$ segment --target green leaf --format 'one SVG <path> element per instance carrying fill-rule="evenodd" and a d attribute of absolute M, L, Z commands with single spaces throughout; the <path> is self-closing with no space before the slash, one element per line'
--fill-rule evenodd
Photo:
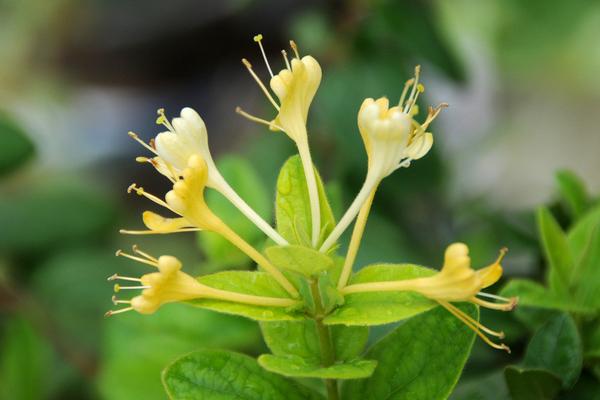
<path fill-rule="evenodd" d="M 33 156 L 34 152 L 34 148 L 33 144 L 22 129 L 18 126 L 16 122 L 3 113 L 0 113 L 0 143 L 3 143 L 0 147 L 0 177 L 16 169 Z"/>
<path fill-rule="evenodd" d="M 583 254 L 588 245 L 592 233 L 595 228 L 600 225 L 600 205 L 599 205 L 589 210 L 583 217 L 582 216 L 568 232 L 568 241 L 575 263 L 577 263 Z"/>
<path fill-rule="evenodd" d="M 573 269 L 573 262 L 567 240 L 566 236 L 557 222 L 548 209 L 542 207 L 537 210 L 537 221 L 539 233 L 544 251 L 545 257 L 549 265 L 548 278 L 550 286 L 555 293 L 567 293 Z"/>
<path fill-rule="evenodd" d="M 360 356 L 363 352 L 369 336 L 369 328 L 364 326 L 356 326 L 336 325 L 330 327 L 336 358 L 338 360 L 347 361 L 355 359 Z"/>
<path fill-rule="evenodd" d="M 269 221 L 272 209 L 270 196 L 261 180 L 250 163 L 241 158 L 230 156 L 219 160 L 217 165 L 222 175 L 234 189 L 260 216 Z M 211 210 L 228 224 L 231 228 L 252 245 L 262 244 L 265 235 L 233 205 L 219 193 L 210 189 L 206 194 L 206 201 Z M 211 232 L 201 232 L 198 236 L 198 242 L 209 262 L 216 264 L 223 268 L 249 264 L 251 260 L 235 246 L 218 234 Z"/>
<path fill-rule="evenodd" d="M 368 351 L 365 358 L 378 361 L 378 366 L 373 375 L 368 379 L 347 382 L 343 387 L 343 398 L 347 400 L 399 400 L 403 399 L 418 400 L 446 399 L 456 384 L 473 345 L 475 333 L 441 306 L 433 310 L 410 319 L 390 333 Z M 477 320 L 479 312 L 475 306 L 464 304 L 458 307 Z"/>
<path fill-rule="evenodd" d="M 524 367 L 530 369 L 541 369 L 549 371 L 561 379 L 564 388 L 569 388 L 573 386 L 577 380 L 581 371 L 583 361 L 581 340 L 575 323 L 569 314 L 563 313 L 552 318 L 543 325 L 535 334 L 528 345 L 523 364 Z"/>
<path fill-rule="evenodd" d="M 260 324 L 265 342 L 273 354 L 277 356 L 294 356 L 303 359 L 310 364 L 319 364 L 321 356 L 320 345 L 314 320 L 307 319 L 303 321 L 293 321 L 261 322 Z M 330 327 L 335 354 L 337 360 L 346 361 L 356 359 L 363 351 L 368 338 L 368 327 L 352 327 L 339 325 Z"/>
<path fill-rule="evenodd" d="M 0 399 L 39 400 L 47 398 L 48 381 L 52 378 L 47 375 L 52 372 L 48 356 L 49 350 L 48 346 L 38 335 L 29 322 L 20 318 L 14 318 L 6 322 L 0 345 Z"/>
<path fill-rule="evenodd" d="M 241 349 L 251 348 L 260 344 L 260 333 L 255 323 L 244 318 L 221 314 L 180 304 L 169 304 L 150 316 L 133 313 L 127 313 L 105 320 L 101 368 L 99 376 L 99 385 L 102 398 L 113 400 L 129 400 L 133 399 L 156 400 L 165 400 L 165 395 L 160 379 L 160 375 L 165 366 L 181 355 L 196 350 L 200 345 L 204 348 L 226 347 Z"/>
<path fill-rule="evenodd" d="M 519 297 L 518 307 L 534 307 L 546 309 L 558 310 L 587 313 L 594 311 L 589 307 L 585 307 L 566 297 L 552 292 L 542 285 L 534 281 L 523 279 L 513 279 L 500 291 L 500 295 L 507 297 Z"/>
<path fill-rule="evenodd" d="M 282 167 L 277 181 L 276 214 L 277 230 L 289 243 L 312 247 L 310 238 L 311 226 L 311 213 L 309 197 L 304 172 L 300 158 L 296 155 L 288 159 Z M 335 226 L 335 222 L 331 208 L 327 200 L 321 179 L 315 168 L 320 201 L 321 217 L 321 240 L 328 235 Z"/>
<path fill-rule="evenodd" d="M 597 310 L 600 306 L 600 296 L 597 295 L 600 293 L 600 225 L 599 223 L 591 233 L 587 246 L 584 250 L 575 268 L 574 277 L 576 286 L 575 297 L 578 303 L 586 307 L 590 307 Z"/>
<path fill-rule="evenodd" d="M 332 258 L 314 249 L 297 245 L 289 245 L 287 246 L 273 246 L 266 249 L 265 252 L 267 256 L 274 265 L 280 268 L 296 272 L 308 277 L 313 277 L 322 272 L 330 269 L 334 266 L 334 262 Z"/>
<path fill-rule="evenodd" d="M 316 363 L 307 363 L 304 359 L 294 356 L 277 356 L 269 354 L 265 354 L 258 357 L 258 363 L 264 368 L 269 371 L 290 377 L 320 378 L 323 379 L 354 379 L 365 378 L 371 376 L 377 365 L 377 361 L 367 360 L 355 360 L 342 363 L 337 363 L 328 367 L 323 367 Z"/>
<path fill-rule="evenodd" d="M 84 242 L 98 243 L 98 237 L 113 228 L 116 213 L 113 203 L 91 186 L 78 183 L 54 182 L 48 182 L 33 189 L 0 197 L 0 251 L 16 252 L 32 254 L 37 252 L 63 246 L 66 242 L 71 246 Z"/>
<path fill-rule="evenodd" d="M 573 221 L 579 219 L 585 212 L 590 204 L 590 200 L 583 182 L 579 178 L 579 177 L 569 170 L 562 170 L 555 175 L 560 193 L 566 204 L 567 209 Z"/>
<path fill-rule="evenodd" d="M 177 400 L 201 399 L 220 400 L 278 400 L 285 399 L 290 400 L 323 399 L 320 395 L 297 383 L 275 374 L 270 373 L 261 368 L 255 360 L 247 356 L 237 353 L 220 350 L 200 350 L 184 356 L 178 359 L 164 370 L 162 380 L 170 399 Z"/>
<path fill-rule="evenodd" d="M 557 377 L 545 370 L 538 370 L 524 369 L 510 366 L 505 369 L 505 377 L 511 396 L 513 400 L 553 400 L 559 391 L 561 386 L 560 380 Z"/>
<path fill-rule="evenodd" d="M 405 319 L 435 307 L 437 303 L 417 293 L 408 291 L 399 291 L 397 292 L 375 292 L 350 294 L 345 297 L 345 303 L 323 320 L 327 324 L 364 325 L 377 325 L 389 323 Z M 436 274 L 434 270 L 410 264 L 379 264 L 369 266 L 362 269 L 351 278 L 350 284 L 410 279 L 430 276 Z"/>
<path fill-rule="evenodd" d="M 255 271 L 225 271 L 199 277 L 197 281 L 214 288 L 246 294 L 269 297 L 290 298 L 287 293 L 271 275 L 265 272 Z M 188 302 L 196 306 L 228 314 L 240 315 L 252 319 L 262 321 L 295 320 L 303 318 L 296 310 L 289 309 L 282 307 L 270 307 L 250 305 L 212 299 L 197 299 Z"/>

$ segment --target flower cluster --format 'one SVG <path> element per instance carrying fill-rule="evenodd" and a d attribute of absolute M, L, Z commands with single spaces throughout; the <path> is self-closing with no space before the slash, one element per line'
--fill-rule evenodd
<path fill-rule="evenodd" d="M 310 151 L 306 124 L 311 103 L 318 89 L 322 75 L 320 64 L 311 56 L 301 56 L 295 42 L 289 41 L 294 54 L 290 61 L 285 50 L 282 51 L 284 68 L 274 75 L 262 45 L 262 34 L 253 38 L 258 44 L 270 75 L 268 87 L 259 77 L 248 60 L 241 60 L 275 111 L 273 117 L 261 118 L 250 114 L 238 107 L 235 111 L 248 119 L 267 126 L 270 130 L 283 132 L 296 144 L 302 164 L 311 211 L 310 237 L 313 251 L 329 254 L 352 222 L 356 220 L 336 289 L 342 297 L 356 293 L 388 291 L 411 291 L 436 301 L 472 329 L 493 347 L 507 349 L 503 344 L 493 343 L 484 333 L 502 338 L 502 333 L 487 328 L 454 306 L 451 302 L 468 302 L 495 310 L 510 310 L 517 301 L 480 292 L 501 278 L 504 249 L 494 264 L 479 270 L 472 270 L 466 244 L 454 243 L 447 248 L 442 269 L 430 277 L 402 280 L 348 284 L 374 196 L 382 180 L 401 167 L 406 167 L 427 154 L 433 143 L 433 134 L 427 129 L 446 104 L 429 109 L 423 122 L 416 122 L 418 96 L 426 90 L 419 81 L 420 67 L 415 67 L 415 76 L 407 81 L 397 104 L 390 106 L 390 101 L 384 97 L 378 99 L 366 98 L 358 111 L 357 123 L 369 159 L 363 186 L 340 220 L 326 236 L 322 234 L 319 189 Z M 113 275 L 108 279 L 138 282 L 137 286 L 115 286 L 116 293 L 129 288 L 141 290 L 141 294 L 129 300 L 112 299 L 115 304 L 126 304 L 124 308 L 106 313 L 110 315 L 133 310 L 145 314 L 154 313 L 162 304 L 199 299 L 211 299 L 269 307 L 301 307 L 304 301 L 301 289 L 289 274 L 285 274 L 264 255 L 244 240 L 210 209 L 203 196 L 206 190 L 216 190 L 235 206 L 269 238 L 279 246 L 288 246 L 288 241 L 246 203 L 221 175 L 210 152 L 206 125 L 198 113 L 190 108 L 183 108 L 179 116 L 169 121 L 163 109 L 158 110 L 157 124 L 166 129 L 146 144 L 134 132 L 130 135 L 153 155 L 136 159 L 140 162 L 149 163 L 172 183 L 172 189 L 162 198 L 149 193 L 134 183 L 127 189 L 169 210 L 174 216 L 166 217 L 146 210 L 141 217 L 147 230 L 122 230 L 127 234 L 164 234 L 180 232 L 209 231 L 219 234 L 243 251 L 277 282 L 287 295 L 280 297 L 253 295 L 214 288 L 200 282 L 181 270 L 182 264 L 174 257 L 164 255 L 156 258 L 134 247 L 133 255 L 118 250 L 117 254 L 154 267 L 158 270 L 138 278 Z M 494 302 L 482 298 L 492 298 Z"/>

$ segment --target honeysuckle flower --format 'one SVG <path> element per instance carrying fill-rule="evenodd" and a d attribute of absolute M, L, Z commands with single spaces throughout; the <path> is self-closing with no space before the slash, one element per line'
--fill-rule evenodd
<path fill-rule="evenodd" d="M 367 292 L 398 291 L 412 291 L 436 301 L 473 330 L 488 344 L 492 347 L 511 351 L 506 345 L 492 342 L 483 332 L 503 339 L 504 333 L 491 330 L 472 318 L 449 302 L 469 302 L 492 310 L 510 311 L 517 305 L 517 298 L 506 298 L 482 292 L 482 290 L 496 283 L 502 275 L 503 271 L 501 263 L 507 249 L 502 249 L 498 258 L 490 265 L 478 270 L 472 269 L 467 245 L 460 243 L 453 243 L 446 249 L 443 267 L 439 272 L 430 277 L 393 281 L 363 283 L 346 286 L 340 290 L 345 295 L 353 293 Z M 480 297 L 495 299 L 498 302 L 490 302 Z"/>
<path fill-rule="evenodd" d="M 151 212 L 144 212 L 144 222 L 149 229 L 151 233 L 167 233 L 194 230 L 206 230 L 220 234 L 244 252 L 268 272 L 293 296 L 297 296 L 298 292 L 285 276 L 260 253 L 245 241 L 209 209 L 204 198 L 204 192 L 209 178 L 207 164 L 199 154 L 192 154 L 187 161 L 187 166 L 180 171 L 180 175 L 173 185 L 173 189 L 168 192 L 163 200 L 151 194 L 134 184 L 128 188 L 128 192 L 134 191 L 139 195 L 143 196 L 178 215 L 180 218 L 167 218 Z M 139 231 L 124 231 L 124 233 L 144 233 Z"/>
<path fill-rule="evenodd" d="M 164 304 L 195 299 L 208 298 L 257 305 L 277 307 L 291 307 L 297 305 L 298 301 L 290 299 L 248 295 L 239 293 L 216 289 L 200 283 L 193 277 L 181 271 L 182 264 L 176 257 L 165 255 L 156 258 L 140 250 L 135 245 L 133 251 L 135 255 L 130 255 L 120 250 L 115 254 L 155 267 L 158 271 L 145 274 L 138 278 L 123 276 L 115 274 L 108 278 L 109 282 L 118 280 L 137 283 L 133 286 L 123 286 L 115 283 L 114 289 L 116 293 L 126 290 L 142 290 L 140 294 L 128 300 L 113 298 L 114 305 L 123 304 L 127 306 L 121 309 L 109 311 L 104 315 L 108 316 L 134 310 L 142 314 L 151 314 L 158 310 Z"/>
<path fill-rule="evenodd" d="M 311 207 L 311 226 L 312 244 L 316 247 L 320 233 L 320 206 L 318 194 L 318 190 L 308 143 L 306 123 L 310 106 L 321 81 L 322 73 L 319 63 L 311 56 L 300 57 L 295 41 L 290 41 L 290 45 L 294 52 L 295 56 L 290 63 L 286 51 L 282 50 L 285 66 L 278 74 L 274 75 L 262 45 L 262 34 L 254 37 L 259 46 L 271 78 L 269 86 L 280 102 L 278 104 L 266 86 L 254 71 L 249 61 L 245 59 L 241 60 L 278 114 L 270 121 L 253 116 L 238 107 L 236 111 L 250 120 L 267 125 L 271 130 L 282 131 L 296 143 L 305 174 Z"/>
<path fill-rule="evenodd" d="M 430 108 L 425 121 L 421 124 L 415 121 L 414 116 L 419 112 L 416 102 L 420 93 L 424 92 L 424 87 L 419 81 L 420 68 L 418 65 L 415 69 L 415 77 L 407 81 L 398 104 L 390 107 L 388 98 L 382 97 L 378 99 L 368 98 L 364 100 L 359 110 L 357 120 L 360 133 L 364 143 L 368 158 L 368 169 L 364 184 L 351 205 L 329 236 L 322 244 L 320 250 L 327 251 L 340 237 L 357 215 L 371 194 L 375 191 L 382 179 L 386 177 L 400 167 L 408 167 L 412 161 L 423 157 L 431 149 L 433 142 L 433 135 L 426 130 L 446 104 L 444 103 L 435 108 Z"/>
<path fill-rule="evenodd" d="M 279 245 L 284 245 L 288 242 L 256 213 L 231 187 L 223 177 L 217 168 L 211 154 L 208 144 L 208 137 L 205 123 L 198 113 L 188 107 L 181 109 L 180 116 L 173 119 L 170 123 L 162 109 L 158 110 L 157 124 L 164 126 L 167 130 L 158 134 L 150 145 L 144 144 L 134 133 L 129 134 L 157 156 L 152 158 L 138 157 L 139 162 L 149 162 L 164 176 L 176 183 L 182 172 L 186 167 L 191 156 L 202 158 L 206 164 L 207 170 L 207 177 L 206 186 L 217 190 L 233 204 L 250 220 L 269 237 Z"/>

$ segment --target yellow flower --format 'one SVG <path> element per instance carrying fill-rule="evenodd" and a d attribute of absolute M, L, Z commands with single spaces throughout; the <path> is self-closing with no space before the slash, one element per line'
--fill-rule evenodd
<path fill-rule="evenodd" d="M 300 57 L 295 41 L 289 41 L 296 57 L 290 62 L 284 49 L 282 53 L 286 67 L 274 76 L 262 45 L 262 35 L 258 34 L 253 38 L 257 42 L 270 75 L 270 87 L 281 103 L 277 103 L 269 90 L 254 71 L 249 61 L 243 58 L 242 61 L 255 81 L 277 112 L 276 117 L 270 121 L 256 117 L 244 111 L 239 107 L 235 110 L 241 115 L 253 121 L 266 125 L 272 130 L 284 132 L 296 143 L 305 174 L 311 209 L 311 235 L 313 247 L 318 245 L 321 226 L 318 190 L 311 155 L 309 149 L 306 124 L 309 108 L 321 81 L 322 74 L 320 64 L 311 56 Z"/>
<path fill-rule="evenodd" d="M 204 121 L 197 112 L 188 107 L 181 109 L 180 117 L 174 118 L 170 123 L 165 114 L 163 109 L 159 109 L 157 123 L 166 127 L 167 131 L 161 132 L 151 141 L 149 145 L 140 140 L 133 132 L 128 133 L 146 148 L 155 154 L 154 158 L 140 157 L 136 158 L 140 162 L 150 162 L 158 172 L 167 177 L 172 183 L 177 184 L 190 159 L 193 157 L 202 159 L 206 165 L 207 173 L 206 186 L 215 189 L 231 202 L 235 206 L 251 221 L 277 244 L 285 246 L 288 242 L 265 221 L 241 198 L 222 176 L 216 166 L 209 149 L 207 131 Z M 160 230 L 150 228 L 155 233 L 167 233 Z"/>
<path fill-rule="evenodd" d="M 433 135 L 426 131 L 429 125 L 437 116 L 445 104 L 430 109 L 424 124 L 420 124 L 412 118 L 419 112 L 416 103 L 419 94 L 424 91 L 424 86 L 418 82 L 420 70 L 418 65 L 415 70 L 415 78 L 408 80 L 398 105 L 389 108 L 389 100 L 384 97 L 375 100 L 371 98 L 365 99 L 358 113 L 358 126 L 368 155 L 369 171 L 380 179 L 384 178 L 400 167 L 408 166 L 412 160 L 416 160 L 423 157 L 431 149 L 433 142 Z M 411 91 L 405 102 L 405 98 L 411 85 Z"/>
<path fill-rule="evenodd" d="M 399 103 L 393 107 L 389 107 L 389 99 L 382 97 L 376 100 L 369 98 L 364 100 L 359 110 L 357 118 L 359 130 L 365 146 L 368 157 L 368 171 L 363 185 L 350 206 L 321 246 L 320 251 L 324 252 L 330 249 L 357 216 L 362 208 L 366 207 L 363 212 L 367 216 L 375 192 L 382 180 L 400 167 L 408 167 L 412 161 L 423 157 L 431 149 L 433 142 L 433 135 L 426 131 L 430 124 L 447 104 L 443 103 L 435 108 L 430 108 L 425 121 L 421 124 L 415 121 L 414 116 L 419 112 L 416 102 L 420 93 L 424 92 L 424 86 L 419 83 L 420 66 L 416 66 L 415 71 L 415 77 L 406 81 Z M 344 285 L 350 273 L 348 263 L 341 276 L 340 285 Z M 358 225 L 358 232 L 362 235 L 362 228 Z M 355 246 L 360 242 L 356 241 Z"/>
<path fill-rule="evenodd" d="M 285 276 L 260 253 L 253 247 L 245 241 L 218 217 L 213 213 L 205 202 L 204 191 L 207 185 L 208 177 L 207 165 L 202 157 L 196 153 L 189 157 L 186 168 L 182 171 L 173 185 L 173 189 L 167 193 L 164 200 L 147 192 L 143 188 L 133 184 L 128 188 L 128 192 L 134 191 L 139 195 L 143 196 L 178 215 L 178 218 L 169 218 L 147 211 L 143 215 L 144 222 L 150 231 L 135 231 L 123 230 L 122 233 L 135 234 L 187 232 L 197 230 L 206 230 L 220 234 L 245 253 L 268 272 L 294 297 L 298 296 L 298 292 Z"/>
<path fill-rule="evenodd" d="M 510 311 L 517 305 L 517 298 L 505 298 L 485 293 L 480 291 L 497 282 L 502 275 L 503 270 L 500 264 L 507 250 L 502 249 L 496 261 L 487 267 L 477 270 L 472 269 L 467 245 L 460 243 L 453 243 L 446 249 L 444 263 L 441 271 L 430 277 L 395 281 L 377 282 L 349 285 L 340 290 L 345 294 L 378 291 L 411 291 L 419 293 L 426 297 L 436 301 L 478 334 L 486 343 L 495 348 L 511 351 L 506 345 L 493 343 L 483 332 L 503 339 L 504 333 L 491 330 L 472 318 L 449 302 L 469 302 L 490 309 L 505 311 Z M 481 299 L 480 296 L 494 299 L 499 302 L 492 302 Z"/>
<path fill-rule="evenodd" d="M 249 295 L 225 290 L 216 289 L 200 283 L 193 277 L 181 271 L 182 264 L 176 257 L 165 255 L 156 258 L 140 250 L 134 245 L 133 250 L 136 255 L 131 255 L 119 250 L 116 254 L 156 268 L 157 272 L 145 274 L 139 278 L 123 276 L 115 274 L 108 278 L 109 282 L 118 280 L 137 283 L 137 286 L 123 286 L 119 284 L 113 285 L 116 293 L 126 290 L 141 290 L 141 294 L 134 297 L 129 300 L 120 300 L 113 296 L 112 300 L 115 305 L 126 304 L 125 308 L 109 311 L 104 315 L 109 316 L 133 310 L 142 314 L 152 314 L 164 304 L 203 298 L 208 298 L 247 304 L 276 307 L 293 307 L 298 305 L 298 301 L 290 299 Z"/>

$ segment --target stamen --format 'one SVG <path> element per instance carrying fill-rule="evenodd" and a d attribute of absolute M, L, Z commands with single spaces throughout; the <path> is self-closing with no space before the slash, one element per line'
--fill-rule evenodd
<path fill-rule="evenodd" d="M 203 229 L 197 228 L 184 228 L 180 229 L 171 231 L 164 231 L 142 230 L 129 230 L 121 229 L 120 228 L 119 233 L 123 234 L 136 235 L 140 235 L 163 234 L 180 233 L 189 232 L 193 232 L 200 231 Z"/>
<path fill-rule="evenodd" d="M 142 145 L 142 146 L 150 151 L 155 154 L 158 155 L 158 154 L 154 148 L 143 141 L 141 140 L 137 134 L 131 131 L 129 131 L 128 134 L 130 137 Z"/>
<path fill-rule="evenodd" d="M 278 129 L 279 130 L 283 131 L 285 130 L 281 127 L 272 122 L 266 120 L 252 115 L 248 113 L 241 109 L 241 107 L 236 107 L 236 113 L 237 113 L 250 120 L 258 123 L 263 124 L 269 127 L 269 128 L 274 127 Z"/>
<path fill-rule="evenodd" d="M 111 299 L 114 305 L 123 304 L 131 304 L 131 300 L 121 300 L 117 299 L 115 295 L 113 295 Z"/>
<path fill-rule="evenodd" d="M 166 116 L 164 108 L 159 108 L 157 111 L 158 116 L 156 120 L 156 124 L 165 126 L 168 130 L 174 133 L 176 132 Z"/>
<path fill-rule="evenodd" d="M 144 191 L 143 187 L 139 187 L 134 183 L 127 188 L 127 193 L 131 193 L 131 191 L 135 191 L 138 195 L 143 196 L 160 205 L 174 212 L 175 212 L 166 202 L 155 196 L 151 194 Z"/>
<path fill-rule="evenodd" d="M 291 67 L 287 56 L 287 52 L 285 50 L 281 50 L 282 55 L 284 59 L 287 69 L 291 71 Z"/>
<path fill-rule="evenodd" d="M 137 245 L 133 245 L 132 248 L 133 252 L 142 256 L 146 258 L 151 261 L 158 263 L 158 259 L 139 249 Z"/>
<path fill-rule="evenodd" d="M 293 40 L 290 40 L 290 46 L 294 52 L 297 59 L 301 59 L 300 58 L 297 45 L 296 44 Z"/>
<path fill-rule="evenodd" d="M 118 284 L 115 284 L 113 288 L 114 292 L 118 293 L 119 292 L 122 290 L 134 290 L 145 289 L 149 289 L 152 287 L 147 285 L 135 286 L 122 286 Z"/>
<path fill-rule="evenodd" d="M 120 256 L 134 260 L 139 262 L 142 263 L 150 265 L 154 267 L 158 267 L 158 263 L 153 261 L 148 260 L 143 258 L 134 256 L 126 253 L 119 249 L 115 252 L 116 256 Z"/>
<path fill-rule="evenodd" d="M 126 312 L 133 310 L 133 307 L 129 307 L 118 310 L 111 310 L 107 311 L 104 315 L 106 317 L 110 317 L 110 316 Z"/>
<path fill-rule="evenodd" d="M 141 279 L 137 278 L 121 276 L 117 274 L 114 274 L 106 279 L 108 280 L 106 281 L 123 280 L 128 281 L 141 282 Z"/>
<path fill-rule="evenodd" d="M 405 107 L 403 111 L 404 113 L 408 113 L 412 108 L 416 102 L 417 97 L 419 92 L 424 89 L 423 85 L 419 85 L 420 65 L 415 66 L 415 76 L 411 92 L 407 101 Z"/>
<path fill-rule="evenodd" d="M 477 295 L 484 297 L 490 298 L 496 300 L 507 302 L 509 302 L 513 301 L 513 299 L 501 296 L 483 292 L 478 292 Z"/>
<path fill-rule="evenodd" d="M 248 60 L 244 58 L 241 60 L 249 72 L 261 89 L 265 95 L 271 103 L 275 108 L 279 112 L 280 108 L 271 95 L 267 88 L 253 70 L 252 66 Z"/>
<path fill-rule="evenodd" d="M 398 104 L 399 107 L 402 107 L 404 103 L 405 98 L 409 88 L 414 82 L 414 78 L 412 78 L 406 81 L 401 95 L 400 100 Z"/>
<path fill-rule="evenodd" d="M 465 315 L 463 312 L 457 309 L 453 311 L 452 307 L 448 307 L 450 303 L 443 301 L 438 301 L 440 305 L 441 305 L 445 308 L 456 317 L 464 323 L 480 337 L 485 343 L 494 348 L 507 351 L 510 354 L 510 348 L 503 343 L 499 344 L 493 342 L 485 335 L 478 329 L 483 325 L 479 324 L 476 326 L 470 323 L 469 320 L 464 317 Z"/>
<path fill-rule="evenodd" d="M 259 47 L 268 70 L 271 77 L 273 77 L 273 73 L 270 66 L 262 44 L 262 40 L 263 38 L 262 34 L 258 34 L 254 36 L 254 41 L 258 43 Z"/>

